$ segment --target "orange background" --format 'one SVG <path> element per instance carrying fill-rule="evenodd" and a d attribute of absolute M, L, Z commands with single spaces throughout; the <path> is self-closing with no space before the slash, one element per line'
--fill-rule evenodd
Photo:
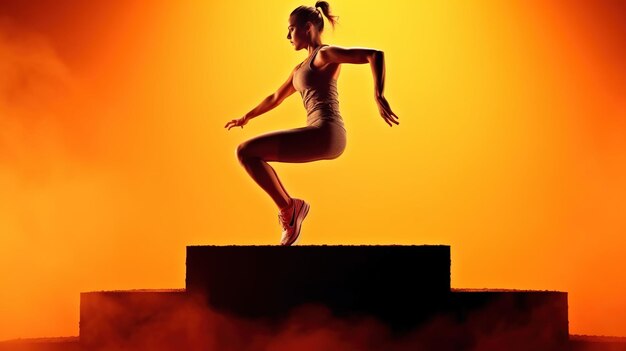
<path fill-rule="evenodd" d="M 387 75 L 385 93 L 401 124 L 390 129 L 378 114 L 370 68 L 365 65 L 344 65 L 338 84 L 342 114 L 348 130 L 348 147 L 340 159 L 303 164 L 272 163 L 292 196 L 306 198 L 312 206 L 300 244 L 450 244 L 453 288 L 502 288 L 569 291 L 571 334 L 626 335 L 626 215 L 626 24 L 619 21 L 626 8 L 622 0 L 529 1 L 431 2 L 391 1 L 364 6 L 360 0 L 329 1 L 341 24 L 333 32 L 328 24 L 323 40 L 330 44 L 378 48 L 386 52 Z M 261 133 L 305 125 L 306 116 L 298 93 L 242 129 L 224 130 L 226 121 L 240 117 L 283 83 L 292 67 L 306 57 L 305 51 L 295 52 L 286 39 L 288 14 L 301 2 L 281 1 L 170 2 L 166 5 L 136 1 L 0 1 L 0 338 L 78 335 L 79 292 L 95 290 L 184 287 L 185 246 L 203 244 L 277 244 L 280 234 L 275 205 L 236 161 L 236 145 Z"/>

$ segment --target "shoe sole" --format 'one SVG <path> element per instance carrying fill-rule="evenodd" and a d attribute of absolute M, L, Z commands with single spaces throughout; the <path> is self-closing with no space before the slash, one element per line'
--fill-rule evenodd
<path fill-rule="evenodd" d="M 291 242 L 284 244 L 284 246 L 291 246 L 295 244 L 298 240 L 300 235 L 301 227 L 303 221 L 307 215 L 309 211 L 310 205 L 306 202 L 303 201 L 303 205 L 302 205 L 301 209 L 297 215 L 295 224 L 297 229 L 294 238 Z"/>

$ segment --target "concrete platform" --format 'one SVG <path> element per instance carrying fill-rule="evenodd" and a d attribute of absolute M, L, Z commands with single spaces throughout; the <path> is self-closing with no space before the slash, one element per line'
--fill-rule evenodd
<path fill-rule="evenodd" d="M 303 311 L 329 311 L 331 318 L 350 329 L 353 322 L 371 319 L 385 326 L 388 340 L 410 340 L 411 349 L 446 351 L 480 350 L 539 351 L 563 351 L 569 349 L 567 292 L 482 289 L 450 289 L 450 248 L 445 246 L 191 246 L 187 248 L 186 289 L 94 292 L 81 294 L 80 346 L 85 351 L 108 350 L 207 350 L 228 348 L 234 350 L 249 349 L 248 341 L 256 337 L 267 338 L 280 333 L 289 319 Z M 314 319 L 306 328 L 328 328 Z"/>
<path fill-rule="evenodd" d="M 498 345 L 524 345 L 523 349 L 532 350 L 562 350 L 567 348 L 569 335 L 568 310 L 568 298 L 567 293 L 554 291 L 538 291 L 495 289 L 452 289 L 448 308 L 448 313 L 459 327 L 454 334 L 466 340 L 468 347 L 483 349 L 498 349 Z"/>
<path fill-rule="evenodd" d="M 361 315 L 372 315 L 395 327 L 402 328 L 411 327 L 431 317 L 446 300 L 450 290 L 450 246 L 297 246 L 291 247 L 269 246 L 189 246 L 187 250 L 186 275 L 186 287 L 187 291 L 206 295 L 211 306 L 217 310 L 246 317 L 284 317 L 289 311 L 298 306 L 316 304 L 328 307 L 338 316 Z"/>

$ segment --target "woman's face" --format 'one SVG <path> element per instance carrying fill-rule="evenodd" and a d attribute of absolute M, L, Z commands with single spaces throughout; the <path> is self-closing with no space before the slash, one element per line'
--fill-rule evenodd
<path fill-rule="evenodd" d="M 306 26 L 298 26 L 294 17 L 295 16 L 291 16 L 288 22 L 288 33 L 287 38 L 294 47 L 295 50 L 299 50 L 305 47 L 308 40 L 306 32 Z"/>

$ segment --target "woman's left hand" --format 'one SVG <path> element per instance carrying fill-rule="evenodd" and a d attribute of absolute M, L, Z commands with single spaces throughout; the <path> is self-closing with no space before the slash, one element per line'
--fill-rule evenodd
<path fill-rule="evenodd" d="M 385 122 L 389 124 L 389 126 L 392 126 L 391 122 L 395 123 L 397 126 L 400 122 L 396 120 L 400 118 L 394 113 L 393 113 L 390 107 L 388 102 L 385 97 L 381 95 L 376 97 L 376 101 L 381 115 L 384 118 Z"/>

